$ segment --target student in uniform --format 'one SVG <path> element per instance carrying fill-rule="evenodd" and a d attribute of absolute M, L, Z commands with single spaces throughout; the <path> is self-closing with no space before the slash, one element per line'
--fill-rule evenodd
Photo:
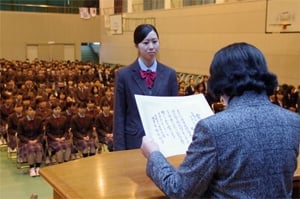
<path fill-rule="evenodd" d="M 61 107 L 57 104 L 53 104 L 52 107 L 52 115 L 47 118 L 45 124 L 46 122 L 46 136 L 48 147 L 48 151 L 50 152 L 50 156 L 53 157 L 57 156 L 56 157 L 58 163 L 66 162 L 70 160 L 71 150 L 71 143 L 68 126 L 67 119 L 66 117 L 61 114 Z M 54 158 L 51 159 L 54 160 Z"/>
<path fill-rule="evenodd" d="M 18 128 L 18 124 L 23 117 L 24 117 L 23 108 L 22 102 L 18 102 L 20 103 L 16 103 L 14 110 L 14 113 L 10 114 L 8 118 L 8 150 L 14 152 L 12 151 L 16 151 L 17 147 L 17 136 L 16 136 L 18 132 L 17 130 Z"/>
<path fill-rule="evenodd" d="M 73 140 L 76 147 L 82 154 L 83 157 L 91 156 L 95 155 L 96 151 L 96 136 L 94 133 L 94 125 L 93 118 L 92 118 L 86 114 L 87 105 L 83 102 L 80 102 L 78 106 L 78 110 L 77 114 L 72 117 L 71 122 L 71 128 L 73 135 Z"/>
<path fill-rule="evenodd" d="M 113 123 L 114 151 L 140 148 L 142 142 L 142 138 L 145 134 L 135 100 L 135 94 L 157 96 L 178 96 L 178 88 L 177 75 L 175 70 L 159 62 L 156 57 L 158 53 L 160 44 L 159 36 L 156 28 L 150 24 L 142 24 L 137 26 L 134 32 L 134 43 L 138 53 L 137 59 L 129 66 L 117 70 L 116 74 L 114 90 L 114 119 Z"/>
<path fill-rule="evenodd" d="M 41 117 L 37 116 L 35 110 L 33 106 L 28 106 L 26 110 L 26 114 L 23 119 L 20 120 L 18 126 L 18 136 L 19 140 L 20 154 L 19 154 L 22 159 L 26 159 L 28 163 L 30 168 L 29 175 L 32 177 L 39 176 L 39 170 L 42 163 L 43 157 L 43 140 L 44 136 L 43 129 L 43 121 Z"/>
<path fill-rule="evenodd" d="M 110 110 L 110 107 L 109 102 L 103 102 L 102 106 L 102 110 L 100 114 L 96 117 L 95 124 L 98 136 L 99 142 L 106 145 L 109 151 L 113 151 L 113 135 L 112 131 L 113 127 L 113 115 Z"/>

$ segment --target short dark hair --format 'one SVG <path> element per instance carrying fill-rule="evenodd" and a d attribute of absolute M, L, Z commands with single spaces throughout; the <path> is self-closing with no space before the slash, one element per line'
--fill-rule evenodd
<path fill-rule="evenodd" d="M 79 102 L 78 104 L 78 108 L 87 108 L 87 104 L 84 102 Z"/>
<path fill-rule="evenodd" d="M 70 107 L 78 105 L 76 103 L 72 101 L 68 101 L 66 104 L 66 109 L 70 108 Z"/>
<path fill-rule="evenodd" d="M 56 109 L 58 107 L 62 108 L 61 107 L 59 103 L 54 103 L 51 105 L 51 109 Z"/>
<path fill-rule="evenodd" d="M 106 100 L 103 100 L 102 104 L 101 102 L 101 107 L 107 106 L 105 107 L 110 107 L 110 103 Z"/>
<path fill-rule="evenodd" d="M 134 32 L 134 42 L 136 45 L 143 41 L 152 30 L 156 32 L 158 39 L 159 37 L 159 35 L 156 28 L 153 25 L 149 24 L 141 24 L 137 26 Z"/>
<path fill-rule="evenodd" d="M 265 92 L 269 95 L 273 95 L 274 91 L 278 84 L 276 75 L 273 74 L 268 71 L 267 64 L 264 56 L 262 52 L 254 46 L 243 42 L 239 43 L 234 43 L 227 46 L 221 49 L 215 54 L 212 62 L 210 68 L 210 77 L 208 81 L 208 85 L 209 91 L 216 96 L 221 95 L 226 95 L 230 97 L 242 95 L 245 91 L 254 91 L 258 93 Z"/>

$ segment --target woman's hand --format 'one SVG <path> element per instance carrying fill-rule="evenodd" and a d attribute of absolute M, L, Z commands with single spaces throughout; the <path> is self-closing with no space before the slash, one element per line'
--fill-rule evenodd
<path fill-rule="evenodd" d="M 144 136 L 142 140 L 141 150 L 143 155 L 148 159 L 149 155 L 153 152 L 155 151 L 159 151 L 159 147 L 157 143 L 156 143 L 150 138 L 146 136 Z"/>

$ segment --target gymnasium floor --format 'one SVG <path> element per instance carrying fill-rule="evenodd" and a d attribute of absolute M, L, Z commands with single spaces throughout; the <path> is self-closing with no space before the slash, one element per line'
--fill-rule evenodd
<path fill-rule="evenodd" d="M 15 160 L 8 159 L 7 152 L 5 149 L 1 148 L 0 155 L 0 199 L 30 199 L 32 194 L 36 193 L 39 199 L 51 199 L 53 194 L 51 186 L 41 177 L 30 177 L 28 173 L 22 173 L 22 169 L 17 169 Z M 27 172 L 27 169 L 24 170 Z"/>

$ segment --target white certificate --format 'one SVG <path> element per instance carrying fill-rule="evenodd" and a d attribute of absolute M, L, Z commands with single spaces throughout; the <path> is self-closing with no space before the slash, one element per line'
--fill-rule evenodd
<path fill-rule="evenodd" d="M 181 154 L 185 154 L 192 139 L 194 129 L 198 121 L 214 114 L 203 94 L 198 94 L 196 95 L 185 96 L 167 97 L 149 96 L 139 95 L 135 95 L 137 105 L 146 135 L 152 138 L 159 146 L 161 152 L 167 157 Z"/>

